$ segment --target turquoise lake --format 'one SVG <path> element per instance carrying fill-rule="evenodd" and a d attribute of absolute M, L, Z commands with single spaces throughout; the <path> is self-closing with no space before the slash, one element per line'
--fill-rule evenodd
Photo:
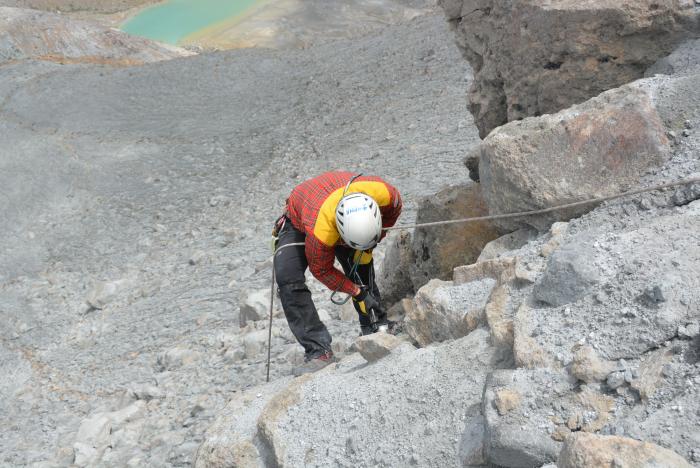
<path fill-rule="evenodd" d="M 148 8 L 127 21 L 120 27 L 123 31 L 135 35 L 172 44 L 177 44 L 187 36 L 219 22 L 243 13 L 261 0 L 170 0 L 165 3 Z"/>

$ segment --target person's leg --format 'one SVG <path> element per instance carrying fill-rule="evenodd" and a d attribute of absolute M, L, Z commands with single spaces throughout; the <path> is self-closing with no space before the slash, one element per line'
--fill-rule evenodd
<path fill-rule="evenodd" d="M 309 290 L 305 283 L 305 278 L 304 274 L 308 266 L 304 245 L 281 248 L 286 245 L 305 241 L 305 234 L 295 229 L 288 219 L 280 234 L 274 263 L 276 279 L 283 308 L 289 327 L 299 343 L 304 347 L 306 360 L 313 359 L 331 350 L 331 337 L 326 327 L 320 320 Z"/>

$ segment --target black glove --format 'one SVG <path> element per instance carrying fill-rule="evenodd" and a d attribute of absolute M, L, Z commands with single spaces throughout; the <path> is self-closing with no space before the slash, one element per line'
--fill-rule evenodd
<path fill-rule="evenodd" d="M 373 309 L 377 315 L 381 315 L 382 310 L 379 301 L 370 293 L 366 287 L 362 287 L 360 293 L 352 298 L 357 303 L 362 313 L 366 315 Z"/>

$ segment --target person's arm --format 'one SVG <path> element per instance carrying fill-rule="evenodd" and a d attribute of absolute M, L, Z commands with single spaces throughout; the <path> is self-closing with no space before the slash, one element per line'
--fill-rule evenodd
<path fill-rule="evenodd" d="M 305 243 L 306 256 L 311 274 L 332 291 L 337 291 L 355 296 L 360 293 L 360 288 L 340 271 L 334 267 L 334 262 L 335 258 L 334 247 L 327 246 L 324 244 L 313 235 L 307 235 Z"/>

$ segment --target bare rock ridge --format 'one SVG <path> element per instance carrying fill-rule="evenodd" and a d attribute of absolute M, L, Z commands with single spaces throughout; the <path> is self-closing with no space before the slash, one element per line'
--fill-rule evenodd
<path fill-rule="evenodd" d="M 602 0 L 587 2 L 564 0 L 543 1 L 533 0 L 439 0 L 456 33 L 457 43 L 474 70 L 474 79 L 469 92 L 469 105 L 482 138 L 504 123 L 526 117 L 553 113 L 644 76 L 646 69 L 659 59 L 670 54 L 683 40 L 700 37 L 700 12 L 696 2 L 685 0 L 654 0 L 624 1 Z"/>
<path fill-rule="evenodd" d="M 117 65 L 135 65 L 186 56 L 192 53 L 180 48 L 129 35 L 114 29 L 103 27 L 95 23 L 71 18 L 58 14 L 34 10 L 5 7 L 0 7 L 0 63 L 16 60 L 35 59 L 66 63 L 87 63 Z"/>

